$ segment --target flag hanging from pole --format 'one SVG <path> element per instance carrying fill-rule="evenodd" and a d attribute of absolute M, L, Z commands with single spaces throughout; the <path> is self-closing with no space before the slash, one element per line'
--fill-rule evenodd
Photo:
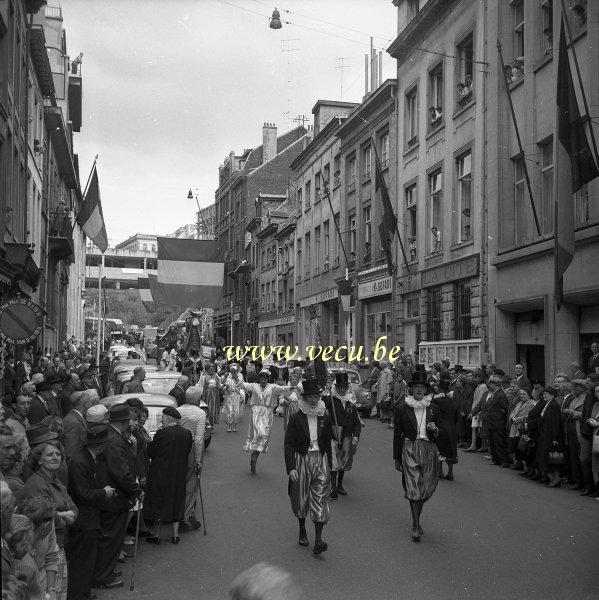
<path fill-rule="evenodd" d="M 94 163 L 90 179 L 81 208 L 77 216 L 77 222 L 81 227 L 88 238 L 90 238 L 103 254 L 107 250 L 108 246 L 107 236 L 102 208 L 96 164 Z"/>
<path fill-rule="evenodd" d="M 561 20 L 560 34 L 557 85 L 557 133 L 555 159 L 555 230 L 554 239 L 555 287 L 554 294 L 558 312 L 563 301 L 563 276 L 573 259 L 575 251 L 575 231 L 573 194 L 579 191 L 584 184 L 599 176 L 599 172 L 592 154 L 581 117 L 573 81 L 569 60 L 563 21 Z"/>
<path fill-rule="evenodd" d="M 167 304 L 198 308 L 217 308 L 221 305 L 224 276 L 224 263 L 218 256 L 218 250 L 216 241 L 157 237 L 158 251 L 158 265 L 157 280 L 165 289 Z"/>
<path fill-rule="evenodd" d="M 385 253 L 388 270 L 391 276 L 395 271 L 395 266 L 393 262 L 392 247 L 393 238 L 397 230 L 397 223 L 396 218 L 390 198 L 388 190 L 382 171 L 374 139 L 371 142 L 374 152 L 375 160 L 375 194 L 379 194 L 383 212 L 382 219 L 379 225 L 379 232 L 381 244 Z"/>
<path fill-rule="evenodd" d="M 142 303 L 148 312 L 154 312 L 155 308 L 155 305 L 150 288 L 149 280 L 148 277 L 139 277 L 138 280 L 138 286 Z"/>

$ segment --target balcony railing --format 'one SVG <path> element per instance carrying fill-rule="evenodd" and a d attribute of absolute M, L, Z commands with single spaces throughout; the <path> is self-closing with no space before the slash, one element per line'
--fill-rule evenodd
<path fill-rule="evenodd" d="M 51 212 L 50 219 L 49 235 L 50 241 L 50 254 L 58 261 L 71 258 L 74 254 L 73 231 L 69 213 L 62 209 L 58 209 Z"/>

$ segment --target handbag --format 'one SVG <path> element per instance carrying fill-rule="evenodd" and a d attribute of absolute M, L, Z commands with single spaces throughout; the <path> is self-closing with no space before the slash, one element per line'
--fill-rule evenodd
<path fill-rule="evenodd" d="M 534 445 L 534 443 L 531 438 L 531 437 L 525 434 L 521 434 L 518 443 L 518 448 L 517 446 L 518 451 L 522 454 L 526 454 L 530 448 Z"/>
<path fill-rule="evenodd" d="M 564 453 L 562 452 L 554 451 L 550 451 L 548 455 L 548 465 L 559 466 L 565 464 Z"/>
<path fill-rule="evenodd" d="M 599 431 L 598 431 L 593 435 L 592 452 L 594 454 L 599 454 Z"/>

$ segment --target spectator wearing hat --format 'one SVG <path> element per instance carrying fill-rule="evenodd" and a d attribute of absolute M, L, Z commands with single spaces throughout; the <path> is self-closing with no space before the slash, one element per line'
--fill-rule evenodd
<path fill-rule="evenodd" d="M 285 435 L 285 461 L 289 482 L 288 491 L 290 496 L 292 509 L 299 523 L 299 536 L 298 543 L 302 546 L 309 546 L 305 525 L 305 521 L 309 514 L 315 526 L 315 541 L 312 553 L 317 555 L 327 550 L 328 546 L 322 539 L 323 528 L 329 519 L 330 470 L 332 466 L 332 455 L 331 442 L 332 432 L 330 419 L 326 413 L 326 407 L 320 396 L 320 389 L 316 380 L 310 379 L 303 382 L 298 412 L 291 416 Z"/>
<path fill-rule="evenodd" d="M 86 412 L 85 417 L 88 426 L 95 424 L 107 423 L 108 417 L 108 409 L 104 405 L 98 404 L 90 407 Z"/>
<path fill-rule="evenodd" d="M 453 467 L 458 462 L 457 443 L 458 439 L 457 434 L 457 427 L 459 412 L 459 408 L 455 398 L 455 392 L 449 392 L 451 381 L 448 372 L 442 372 L 438 384 L 439 392 L 433 396 L 431 403 L 434 413 L 436 417 L 435 421 L 439 429 L 438 435 L 434 439 L 435 444 L 439 452 L 439 458 L 441 462 L 439 475 L 442 480 L 444 478 L 450 481 L 454 481 Z M 448 465 L 448 474 L 444 476 L 442 463 L 444 462 Z"/>
<path fill-rule="evenodd" d="M 79 509 L 79 514 L 74 523 L 70 526 L 66 549 L 69 565 L 68 600 L 86 600 L 89 596 L 93 580 L 95 563 L 97 558 L 98 538 L 100 530 L 100 506 L 102 502 L 114 496 L 115 489 L 108 485 L 101 487 L 96 480 L 98 459 L 109 437 L 109 430 L 106 424 L 91 425 L 84 433 L 84 438 L 81 446 L 76 449 L 70 459 L 69 468 L 69 492 Z"/>
<path fill-rule="evenodd" d="M 52 390 L 52 385 L 48 382 L 44 380 L 39 382 L 34 379 L 36 386 L 36 395 L 32 399 L 29 415 L 29 421 L 31 425 L 35 425 L 41 422 L 46 416 L 53 415 L 62 417 L 62 413 L 58 394 Z"/>
<path fill-rule="evenodd" d="M 169 392 L 169 395 L 176 399 L 177 406 L 182 406 L 185 402 L 185 391 L 189 388 L 190 384 L 189 376 L 181 375 L 175 385 Z"/>
<path fill-rule="evenodd" d="M 114 573 L 126 532 L 128 511 L 135 503 L 137 498 L 143 494 L 134 474 L 135 457 L 130 444 L 125 437 L 128 433 L 130 425 L 130 407 L 125 404 L 118 404 L 111 407 L 109 413 L 109 435 L 99 462 L 97 480 L 101 487 L 109 486 L 115 488 L 116 493 L 113 497 L 105 499 L 100 506 L 100 537 L 98 545 L 98 554 L 94 571 L 95 587 L 111 589 L 123 586 L 123 581 L 117 578 Z"/>
<path fill-rule="evenodd" d="M 356 407 L 354 394 L 350 390 L 348 373 L 344 371 L 338 371 L 335 375 L 335 384 L 331 391 L 331 394 L 323 397 L 329 419 L 332 426 L 332 453 L 331 476 L 331 498 L 336 499 L 341 495 L 348 495 L 343 486 L 343 480 L 345 472 L 351 470 L 353 462 L 353 457 L 358 445 L 361 432 L 361 423 Z"/>
<path fill-rule="evenodd" d="M 412 394 L 406 397 L 405 402 L 396 408 L 393 447 L 393 454 L 396 470 L 401 471 L 405 497 L 409 500 L 412 516 L 412 541 L 419 542 L 423 532 L 420 522 L 420 517 L 424 503 L 433 495 L 438 483 L 440 471 L 440 463 L 439 454 L 434 441 L 439 432 L 433 407 L 431 405 L 432 400 L 431 389 L 424 365 L 416 365 L 412 376 L 411 389 Z"/>
<path fill-rule="evenodd" d="M 546 485 L 553 488 L 560 487 L 560 473 L 559 466 L 564 462 L 558 463 L 549 455 L 555 453 L 563 453 L 563 436 L 561 420 L 561 411 L 557 398 L 558 392 L 556 388 L 548 385 L 544 390 L 544 396 L 545 404 L 540 416 L 538 443 L 539 451 L 538 455 L 540 468 L 545 475 Z"/>
<path fill-rule="evenodd" d="M 157 544 L 161 542 L 160 532 L 162 523 L 170 523 L 172 527 L 172 535 L 171 540 L 173 544 L 179 543 L 179 523 L 185 519 L 186 487 L 186 477 L 188 460 L 193 444 L 192 435 L 188 430 L 180 426 L 181 416 L 178 410 L 173 407 L 165 407 L 162 412 L 162 427 L 158 429 L 152 441 L 148 446 L 148 454 L 151 460 L 148 482 L 148 489 L 144 507 L 144 517 L 155 524 L 153 536 L 145 538 L 147 542 Z"/>
<path fill-rule="evenodd" d="M 489 434 L 489 442 L 492 460 L 493 464 L 506 468 L 510 466 L 508 453 L 507 440 L 508 399 L 502 388 L 502 377 L 496 374 L 492 374 L 489 378 L 487 382 L 489 393 L 486 404 L 486 414 L 485 418 Z"/>
<path fill-rule="evenodd" d="M 56 583 L 57 596 L 61 598 L 66 594 L 68 582 L 66 563 L 65 546 L 67 535 L 67 528 L 74 523 L 78 515 L 78 509 L 58 475 L 61 467 L 66 459 L 63 448 L 58 439 L 52 439 L 51 435 L 57 435 L 50 431 L 46 432 L 40 431 L 37 441 L 30 439 L 30 444 L 32 448 L 30 462 L 33 473 L 25 482 L 22 495 L 24 499 L 40 497 L 47 497 L 52 499 L 55 510 L 54 524 L 56 540 L 59 549 L 58 556 Z M 46 440 L 40 441 L 45 436 Z"/>
<path fill-rule="evenodd" d="M 251 418 L 249 423 L 247 440 L 243 448 L 244 451 L 251 452 L 250 469 L 252 473 L 256 474 L 256 463 L 260 454 L 267 452 L 271 428 L 273 421 L 273 411 L 277 406 L 279 396 L 288 394 L 294 389 L 290 386 L 281 386 L 269 383 L 271 373 L 266 369 L 262 369 L 259 374 L 259 383 L 247 383 L 240 380 L 237 384 L 239 388 L 252 393 L 250 404 L 252 408 Z"/>

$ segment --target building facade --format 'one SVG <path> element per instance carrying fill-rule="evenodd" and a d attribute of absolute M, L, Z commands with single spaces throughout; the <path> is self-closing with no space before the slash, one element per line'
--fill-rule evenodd
<path fill-rule="evenodd" d="M 451 361 L 471 368 L 480 364 L 489 348 L 487 305 L 487 232 L 485 181 L 486 150 L 489 133 L 485 122 L 486 86 L 485 72 L 491 39 L 485 30 L 487 3 L 472 0 L 450 1 L 432 0 L 424 1 L 394 0 L 398 13 L 398 36 L 387 51 L 397 60 L 397 125 L 396 130 L 398 219 L 408 261 L 398 272 L 396 313 L 399 320 L 399 342 L 406 352 L 418 356 L 420 362 L 429 365 L 446 357 Z"/>
<path fill-rule="evenodd" d="M 564 277 L 564 303 L 558 313 L 554 296 L 554 201 L 557 188 L 554 171 L 556 128 L 557 55 L 562 14 L 569 26 L 582 77 L 582 82 L 591 114 L 595 116 L 599 100 L 599 79 L 596 74 L 599 61 L 599 2 L 574 2 L 567 0 L 564 14 L 560 2 L 534 2 L 488 3 L 488 39 L 500 39 L 508 68 L 507 82 L 523 144 L 523 153 L 519 150 L 502 73 L 495 60 L 491 61 L 486 93 L 490 135 L 496 140 L 487 150 L 490 267 L 489 271 L 490 325 L 493 358 L 500 365 L 511 369 L 515 363 L 522 363 L 529 377 L 551 381 L 556 371 L 569 372 L 569 363 L 576 360 L 587 370 L 591 343 L 599 340 L 599 274 L 594 266 L 599 255 L 599 178 L 592 181 L 570 199 L 558 198 L 570 203 L 575 219 L 575 256 Z M 542 234 L 536 232 L 530 201 L 525 185 L 525 165 L 528 171 Z M 584 114 L 580 85 L 570 49 L 570 62 L 581 113 Z M 599 131 L 596 122 L 588 121 L 598 138 Z"/>
<path fill-rule="evenodd" d="M 249 244 L 246 227 L 255 214 L 259 194 L 262 198 L 286 196 L 290 175 L 290 164 L 303 148 L 306 142 L 307 129 L 299 127 L 279 136 L 275 124 L 266 123 L 263 128 L 263 143 L 254 149 L 246 150 L 239 156 L 232 151 L 219 168 L 219 186 L 215 194 L 215 236 L 220 254 L 225 262 L 225 275 L 222 306 L 214 311 L 214 324 L 215 336 L 228 343 L 231 339 L 231 326 L 235 343 L 249 339 L 256 341 L 257 329 L 256 320 L 252 323 L 240 315 L 247 315 L 254 297 L 250 295 L 250 281 L 256 281 L 256 276 L 252 274 L 251 268 L 258 269 L 258 265 L 250 263 Z M 237 315 L 238 320 L 232 320 L 231 315 Z"/>
<path fill-rule="evenodd" d="M 213 203 L 208 206 L 199 210 L 196 214 L 197 230 L 197 239 L 204 240 L 214 240 L 215 222 L 215 204 Z"/>

